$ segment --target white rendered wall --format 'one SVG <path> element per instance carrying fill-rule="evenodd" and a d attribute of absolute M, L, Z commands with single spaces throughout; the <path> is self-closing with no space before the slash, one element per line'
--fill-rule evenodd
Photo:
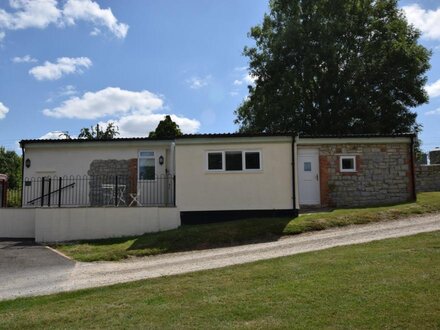
<path fill-rule="evenodd" d="M 0 208 L 0 237 L 5 238 L 34 238 L 35 234 L 35 209 L 12 209 Z"/>
<path fill-rule="evenodd" d="M 75 240 L 102 239 L 107 238 L 140 235 L 148 233 L 174 229 L 180 227 L 180 217 L 177 208 L 83 208 L 35 209 L 36 214 L 35 219 L 35 240 L 38 242 L 55 242 Z"/>
<path fill-rule="evenodd" d="M 191 143 L 185 144 L 176 143 L 176 204 L 180 211 L 243 210 L 272 209 L 292 209 L 293 205 L 292 194 L 293 187 L 292 176 L 292 141 L 270 142 L 260 140 L 256 143 L 234 143 L 231 139 L 231 143 L 215 144 L 210 143 L 200 144 Z M 254 172 L 207 172 L 206 152 L 216 150 L 259 150 L 262 154 L 262 170 Z"/>

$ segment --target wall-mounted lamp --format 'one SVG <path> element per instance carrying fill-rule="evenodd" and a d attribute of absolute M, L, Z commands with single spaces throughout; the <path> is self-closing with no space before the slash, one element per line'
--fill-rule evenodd
<path fill-rule="evenodd" d="M 159 164 L 162 165 L 164 164 L 164 157 L 161 155 L 159 158 Z"/>
<path fill-rule="evenodd" d="M 25 160 L 25 164 L 26 168 L 29 168 L 31 165 L 31 161 L 29 158 Z"/>

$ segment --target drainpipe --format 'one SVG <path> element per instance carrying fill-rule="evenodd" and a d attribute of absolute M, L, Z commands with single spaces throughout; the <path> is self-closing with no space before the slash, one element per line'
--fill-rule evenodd
<path fill-rule="evenodd" d="M 25 155 L 25 149 L 23 145 L 19 145 L 21 146 L 22 154 L 22 167 L 21 171 L 22 175 L 21 184 L 21 208 L 23 207 L 24 189 L 24 173 Z"/>
<path fill-rule="evenodd" d="M 412 190 L 412 197 L 415 202 L 417 200 L 416 189 L 415 166 L 414 147 L 414 135 L 411 136 L 410 150 L 410 154 L 411 170 Z"/>
<path fill-rule="evenodd" d="M 292 197 L 293 209 L 296 213 L 297 210 L 296 195 L 296 173 L 295 166 L 296 168 L 295 156 L 296 138 L 297 137 L 293 135 L 292 137 L 291 150 L 291 157 L 292 175 Z"/>

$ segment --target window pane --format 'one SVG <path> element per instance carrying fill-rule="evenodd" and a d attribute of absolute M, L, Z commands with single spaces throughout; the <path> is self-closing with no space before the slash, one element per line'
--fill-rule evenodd
<path fill-rule="evenodd" d="M 258 152 L 246 152 L 245 155 L 245 163 L 246 169 L 260 169 L 260 153 Z"/>
<path fill-rule="evenodd" d="M 227 152 L 225 153 L 226 163 L 226 171 L 240 171 L 243 169 L 242 158 L 242 152 L 240 151 L 230 151 L 232 152 Z"/>
<path fill-rule="evenodd" d="M 311 162 L 304 162 L 304 171 L 307 172 L 311 172 L 312 169 Z"/>
<path fill-rule="evenodd" d="M 155 159 L 139 159 L 139 179 L 142 180 L 154 180 L 155 178 Z"/>
<path fill-rule="evenodd" d="M 142 157 L 154 157 L 154 152 L 148 151 L 143 151 L 141 152 L 140 152 L 139 156 Z"/>
<path fill-rule="evenodd" d="M 222 153 L 208 153 L 208 170 L 222 170 Z"/>
<path fill-rule="evenodd" d="M 352 158 L 343 158 L 342 161 L 342 169 L 345 170 L 354 170 L 354 159 Z"/>

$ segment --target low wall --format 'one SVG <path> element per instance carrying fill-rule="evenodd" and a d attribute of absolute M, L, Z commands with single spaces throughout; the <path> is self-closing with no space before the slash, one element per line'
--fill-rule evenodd
<path fill-rule="evenodd" d="M 18 209 L 0 209 L 0 238 L 35 238 L 35 242 L 57 242 L 73 240 L 102 239 L 106 238 L 139 235 L 146 233 L 162 231 L 174 229 L 180 227 L 180 215 L 177 208 L 145 208 L 141 207 L 135 208 L 112 208 L 40 208 Z"/>
<path fill-rule="evenodd" d="M 74 240 L 101 239 L 106 238 L 139 235 L 149 232 L 155 232 L 173 229 L 179 227 L 180 223 L 179 213 L 177 208 L 70 208 L 48 209 L 36 209 L 35 225 L 35 240 L 38 242 L 54 242 Z"/>
<path fill-rule="evenodd" d="M 421 192 L 440 191 L 440 164 L 438 165 L 422 165 L 416 166 L 416 188 L 417 192 Z"/>
<path fill-rule="evenodd" d="M 5 238 L 34 238 L 35 234 L 35 209 L 12 209 L 0 208 L 0 237 Z"/>

